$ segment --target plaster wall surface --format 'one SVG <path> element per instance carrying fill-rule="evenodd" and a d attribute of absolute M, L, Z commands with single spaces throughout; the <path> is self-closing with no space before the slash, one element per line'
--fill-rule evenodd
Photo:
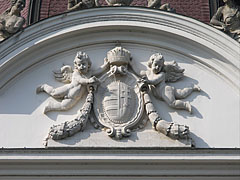
<path fill-rule="evenodd" d="M 0 85 L 0 120 L 1 124 L 0 137 L 0 146 L 4 148 L 44 148 L 43 141 L 51 126 L 74 118 L 76 113 L 82 105 L 82 100 L 72 109 L 65 112 L 52 112 L 45 115 L 43 111 L 44 106 L 51 98 L 44 94 L 36 95 L 36 87 L 40 84 L 46 83 L 55 87 L 63 85 L 53 79 L 52 71 L 61 68 L 62 64 L 73 66 L 73 60 L 77 51 L 85 51 L 90 57 L 93 63 L 92 70 L 102 64 L 107 52 L 120 42 L 122 46 L 130 51 L 134 60 L 140 69 L 146 70 L 146 63 L 152 53 L 161 52 L 167 61 L 175 60 L 185 71 L 185 78 L 171 85 L 181 88 L 193 83 L 198 84 L 203 90 L 199 93 L 195 92 L 186 99 L 193 105 L 193 114 L 191 115 L 186 112 L 169 108 L 163 101 L 153 100 L 154 104 L 162 118 L 168 121 L 190 126 L 191 136 L 195 142 L 197 148 L 240 148 L 239 99 L 239 44 L 224 34 L 210 27 L 195 20 L 178 15 L 146 9 L 119 7 L 84 11 L 66 14 L 52 18 L 30 27 L 22 34 L 17 34 L 3 43 L 0 49 L 1 64 L 0 71 L 1 80 Z M 113 147 L 137 147 L 138 142 L 142 147 L 158 146 L 157 132 L 153 131 L 149 125 L 141 131 L 134 134 L 135 139 L 123 140 L 119 142 L 112 140 L 103 132 L 95 131 L 89 123 L 87 132 L 75 134 L 77 135 L 52 146 L 75 147 L 92 147 L 96 146 Z M 147 137 L 141 142 L 141 136 Z M 154 138 L 148 134 L 155 133 Z M 101 139 L 96 141 L 96 137 Z M 149 141 L 154 143 L 149 145 Z"/>

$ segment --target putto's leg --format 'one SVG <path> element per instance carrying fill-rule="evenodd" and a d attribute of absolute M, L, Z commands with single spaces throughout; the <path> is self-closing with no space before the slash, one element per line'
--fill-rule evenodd
<path fill-rule="evenodd" d="M 45 106 L 44 113 L 45 114 L 50 111 L 65 111 L 70 109 L 77 103 L 79 99 L 65 99 L 61 102 L 55 102 L 49 101 L 49 103 Z"/>
<path fill-rule="evenodd" d="M 173 108 L 186 110 L 191 113 L 192 109 L 191 110 L 191 106 L 189 102 L 185 102 L 180 100 L 176 100 L 175 97 L 175 92 L 174 94 L 175 89 L 174 88 L 170 86 L 166 86 L 163 91 L 162 93 L 162 97 L 165 102 L 171 107 Z"/>
<path fill-rule="evenodd" d="M 44 85 L 39 85 L 41 86 L 37 87 L 36 92 L 37 94 L 42 92 L 46 92 L 47 94 L 51 94 L 49 93 L 52 92 L 54 88 L 53 87 L 46 84 L 42 84 Z"/>
<path fill-rule="evenodd" d="M 176 100 L 174 101 L 170 104 L 169 105 L 169 106 L 177 109 L 181 109 L 186 110 L 190 113 L 192 113 L 192 109 L 191 104 L 187 101 L 185 102 L 180 100 Z"/>
<path fill-rule="evenodd" d="M 178 99 L 183 99 L 190 95 L 193 91 L 201 91 L 201 88 L 197 85 L 193 84 L 191 87 L 187 87 L 183 89 L 175 89 L 175 97 Z"/>
<path fill-rule="evenodd" d="M 36 93 L 44 92 L 53 97 L 57 99 L 59 98 L 63 98 L 66 94 L 68 91 L 68 87 L 66 85 L 58 88 L 53 88 L 53 87 L 46 84 L 44 84 L 40 86 L 36 89 Z"/>

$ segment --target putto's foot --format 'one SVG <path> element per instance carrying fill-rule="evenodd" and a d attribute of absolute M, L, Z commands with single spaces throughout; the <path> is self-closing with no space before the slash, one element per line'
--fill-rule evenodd
<path fill-rule="evenodd" d="M 38 94 L 42 92 L 43 92 L 43 86 L 41 85 L 37 87 L 36 92 Z"/>
<path fill-rule="evenodd" d="M 186 109 L 191 115 L 192 113 L 192 108 L 190 102 L 187 101 L 186 104 Z"/>
<path fill-rule="evenodd" d="M 45 107 L 43 113 L 45 114 L 50 111 L 52 111 L 52 104 L 53 103 L 49 102 L 48 103 Z"/>
<path fill-rule="evenodd" d="M 201 91 L 201 89 L 198 85 L 194 84 L 193 85 L 193 90 L 196 91 Z"/>

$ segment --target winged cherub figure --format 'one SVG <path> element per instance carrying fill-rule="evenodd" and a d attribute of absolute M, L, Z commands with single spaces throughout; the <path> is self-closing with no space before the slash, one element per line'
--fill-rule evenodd
<path fill-rule="evenodd" d="M 170 107 L 177 109 L 181 109 L 186 110 L 191 113 L 193 111 L 189 102 L 185 102 L 179 99 L 183 99 L 190 95 L 193 91 L 201 91 L 200 87 L 194 84 L 191 86 L 182 89 L 178 89 L 167 84 L 166 82 L 174 82 L 183 77 L 183 75 L 184 69 L 180 68 L 176 62 L 171 62 L 169 63 L 165 62 L 164 58 L 160 53 L 156 53 L 152 55 L 148 61 L 148 70 L 146 71 L 142 71 L 141 74 L 144 78 L 141 80 L 150 85 L 152 92 L 155 97 L 165 101 Z"/>
<path fill-rule="evenodd" d="M 92 76 L 93 74 L 97 75 L 101 73 L 108 67 L 108 63 L 105 61 L 104 65 L 102 65 L 99 69 L 94 72 L 90 71 L 91 63 L 89 56 L 84 52 L 78 52 L 74 60 L 74 68 L 72 71 L 72 67 L 67 65 L 62 67 L 59 72 L 54 72 L 54 75 L 56 79 L 57 80 L 64 83 L 68 83 L 66 85 L 56 88 L 53 87 L 47 84 L 44 84 L 38 87 L 36 90 L 37 93 L 44 92 L 51 96 L 55 99 L 61 101 L 49 101 L 49 103 L 45 106 L 44 113 L 46 113 L 50 111 L 64 111 L 69 109 L 73 107 L 81 98 L 85 93 L 87 90 L 87 85 L 93 85 L 97 83 L 98 83 L 98 79 L 94 76 Z"/>

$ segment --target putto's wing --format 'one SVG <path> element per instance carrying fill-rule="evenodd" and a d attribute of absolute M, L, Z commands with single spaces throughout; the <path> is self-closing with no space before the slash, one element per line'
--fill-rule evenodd
<path fill-rule="evenodd" d="M 164 62 L 164 69 L 163 69 L 166 74 L 165 81 L 168 82 L 174 82 L 178 80 L 184 76 L 184 73 L 183 73 L 185 69 L 183 69 L 179 66 L 178 65 L 175 61 L 171 61 L 173 62 Z"/>
<path fill-rule="evenodd" d="M 63 66 L 60 70 L 54 71 L 53 71 L 55 79 L 58 81 L 65 83 L 71 83 L 73 70 L 72 71 L 72 67 L 68 65 Z"/>

